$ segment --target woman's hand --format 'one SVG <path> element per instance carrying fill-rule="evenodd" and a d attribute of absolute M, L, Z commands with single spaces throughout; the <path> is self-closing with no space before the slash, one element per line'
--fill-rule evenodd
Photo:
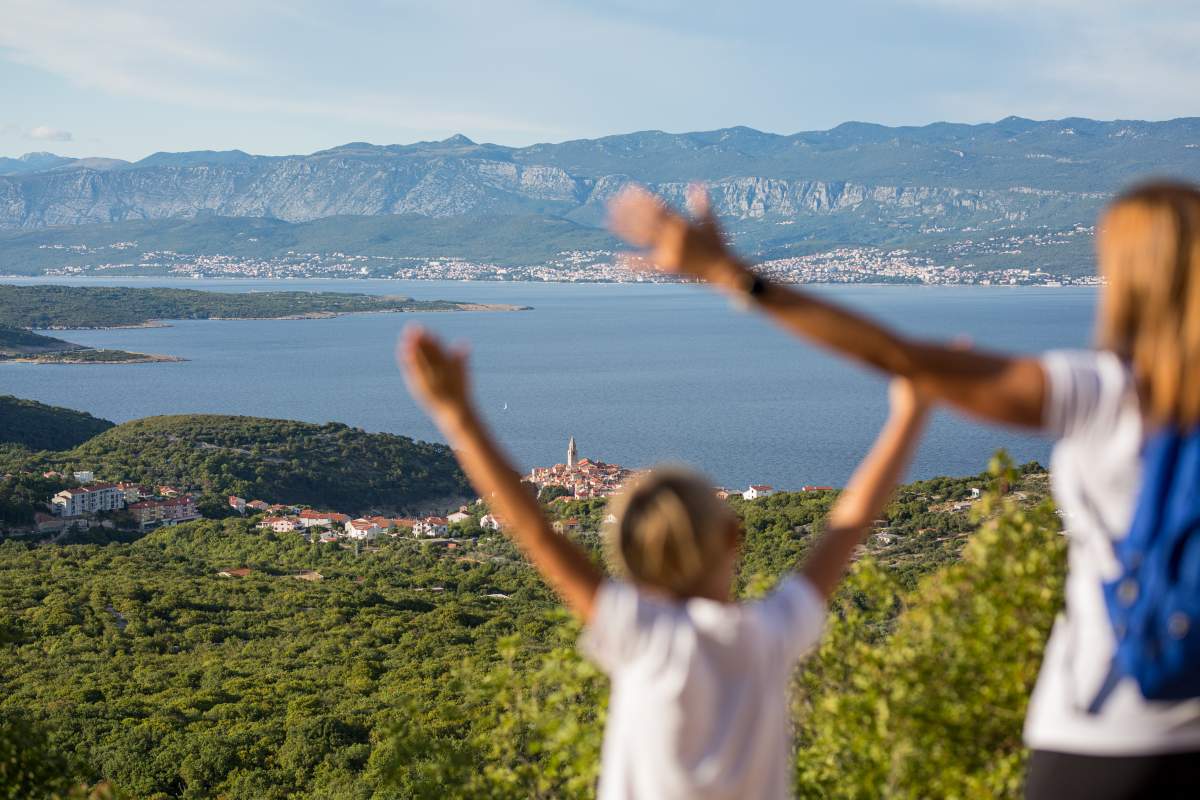
<path fill-rule="evenodd" d="M 644 252 L 647 260 L 660 270 L 718 282 L 732 270 L 742 271 L 725 244 L 703 187 L 693 185 L 689 191 L 689 204 L 694 218 L 689 219 L 672 210 L 659 198 L 639 186 L 630 186 L 618 194 L 610 203 L 608 225 L 613 232 Z"/>
<path fill-rule="evenodd" d="M 470 406 L 467 372 L 467 350 L 463 347 L 447 348 L 432 334 L 414 322 L 406 326 L 397 349 L 397 357 L 411 392 L 439 422 L 448 422 L 461 416 Z"/>

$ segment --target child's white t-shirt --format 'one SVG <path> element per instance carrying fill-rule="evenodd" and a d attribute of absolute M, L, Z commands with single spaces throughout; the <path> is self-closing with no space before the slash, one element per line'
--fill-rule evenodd
<path fill-rule="evenodd" d="M 607 580 L 598 591 L 593 616 L 580 641 L 581 648 L 612 680 L 598 796 L 602 799 L 643 798 L 650 800 L 739 800 L 743 798 L 791 798 L 791 739 L 788 685 L 796 661 L 819 641 L 827 609 L 818 591 L 803 576 L 791 575 L 763 600 L 745 603 L 723 603 L 701 598 L 677 601 L 656 597 L 627 583 Z"/>

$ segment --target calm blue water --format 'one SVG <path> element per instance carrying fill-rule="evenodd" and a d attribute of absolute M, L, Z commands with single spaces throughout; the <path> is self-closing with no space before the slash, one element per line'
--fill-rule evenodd
<path fill-rule="evenodd" d="M 785 487 L 844 482 L 886 414 L 883 382 L 787 336 L 756 316 L 735 310 L 721 297 L 696 286 L 366 281 L 303 281 L 94 279 L 69 282 L 91 285 L 171 285 L 229 291 L 284 289 L 337 290 L 530 305 L 533 312 L 356 315 L 324 320 L 178 322 L 167 328 L 71 332 L 66 338 L 86 345 L 177 355 L 191 360 L 176 364 L 68 366 L 0 364 L 0 391 L 86 411 L 117 421 L 155 414 L 198 412 L 245 414 L 323 422 L 330 420 L 432 440 L 440 436 L 410 399 L 394 364 L 392 349 L 401 326 L 412 317 L 450 338 L 471 342 L 480 406 L 521 467 L 563 461 L 568 436 L 575 435 L 581 455 L 635 467 L 667 460 L 696 464 L 722 484 L 740 488 L 751 482 Z M 1096 294 L 1092 289 L 905 287 L 818 288 L 819 293 L 891 322 L 909 333 L 939 337 L 967 335 L 980 345 L 1025 352 L 1087 344 Z M 978 473 L 995 448 L 1006 447 L 1020 460 L 1048 458 L 1047 441 L 940 413 L 932 425 L 911 472 L 914 477 Z"/>

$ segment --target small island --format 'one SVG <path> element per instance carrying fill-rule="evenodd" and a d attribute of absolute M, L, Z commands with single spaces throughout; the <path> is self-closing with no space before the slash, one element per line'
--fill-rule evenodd
<path fill-rule="evenodd" d="M 134 327 L 162 327 L 164 320 L 278 320 L 317 319 L 359 313 L 519 311 L 529 307 L 501 304 L 468 303 L 442 300 L 416 300 L 410 297 L 331 292 L 278 291 L 237 293 L 165 288 L 89 287 L 45 285 L 22 286 L 0 285 L 0 361 L 63 364 L 126 364 L 183 361 L 179 357 L 87 347 L 37 332 L 47 330 L 96 329 Z"/>

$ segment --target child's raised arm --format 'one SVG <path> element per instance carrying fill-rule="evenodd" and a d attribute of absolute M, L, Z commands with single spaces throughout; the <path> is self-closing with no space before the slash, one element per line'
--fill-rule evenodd
<path fill-rule="evenodd" d="M 890 414 L 873 447 L 856 469 L 849 483 L 835 503 L 827 520 L 826 531 L 814 547 L 801 570 L 813 585 L 827 598 L 832 594 L 846 569 L 854 550 L 888 502 L 910 459 L 927 414 L 927 403 L 907 379 L 893 379 L 889 392 Z"/>
<path fill-rule="evenodd" d="M 568 539 L 553 532 L 538 502 L 527 490 L 478 417 L 470 400 L 467 382 L 466 353 L 460 350 L 448 350 L 431 334 L 414 324 L 407 326 L 398 349 L 398 358 L 412 393 L 423 404 L 447 439 L 464 471 L 481 496 L 495 503 L 498 514 L 505 522 L 504 530 L 526 554 L 543 576 L 585 622 L 590 619 L 596 592 L 603 576 L 583 550 Z"/>

